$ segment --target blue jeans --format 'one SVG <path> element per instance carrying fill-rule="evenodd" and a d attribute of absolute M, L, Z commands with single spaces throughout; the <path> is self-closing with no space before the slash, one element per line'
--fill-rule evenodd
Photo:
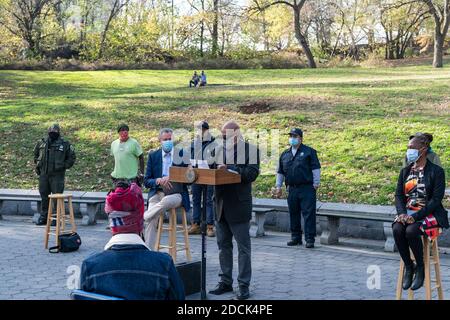
<path fill-rule="evenodd" d="M 192 187 L 193 211 L 193 223 L 200 224 L 201 217 L 202 195 L 202 190 L 203 186 L 195 184 L 193 184 Z M 207 186 L 207 202 L 206 208 L 207 212 L 206 217 L 206 223 L 209 225 L 214 225 L 214 218 L 213 201 L 212 199 L 214 191 L 214 186 Z"/>

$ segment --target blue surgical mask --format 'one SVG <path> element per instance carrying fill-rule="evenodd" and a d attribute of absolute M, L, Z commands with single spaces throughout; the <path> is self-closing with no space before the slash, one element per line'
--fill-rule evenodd
<path fill-rule="evenodd" d="M 290 145 L 295 147 L 295 146 L 299 145 L 300 142 L 298 138 L 296 138 L 290 137 L 289 139 L 289 143 Z"/>
<path fill-rule="evenodd" d="M 164 152 L 168 153 L 172 151 L 173 147 L 173 141 L 171 140 L 166 140 L 168 141 L 163 141 L 162 144 L 162 148 Z"/>
<path fill-rule="evenodd" d="M 418 160 L 419 158 L 419 150 L 415 149 L 407 149 L 406 155 L 408 163 L 412 163 Z"/>

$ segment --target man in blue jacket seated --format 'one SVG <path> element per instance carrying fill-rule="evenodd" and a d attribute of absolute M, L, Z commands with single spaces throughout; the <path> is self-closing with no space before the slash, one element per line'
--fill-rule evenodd
<path fill-rule="evenodd" d="M 183 206 L 187 214 L 190 209 L 190 201 L 187 186 L 183 184 L 171 182 L 169 176 L 169 168 L 172 166 L 182 166 L 187 167 L 189 163 L 189 154 L 185 154 L 188 158 L 184 160 L 183 149 L 174 146 L 173 139 L 173 130 L 169 128 L 160 129 L 159 140 L 162 146 L 156 150 L 149 151 L 145 177 L 144 178 L 144 186 L 149 189 L 148 198 L 148 209 L 144 214 L 144 236 L 145 242 L 151 249 L 155 248 L 158 221 L 161 214 L 170 209 Z"/>
<path fill-rule="evenodd" d="M 80 289 L 89 292 L 131 300 L 185 300 L 184 287 L 180 277 L 170 256 L 166 253 L 151 251 L 145 244 L 139 236 L 142 232 L 143 220 L 142 211 L 134 209 L 144 207 L 142 196 L 133 198 L 137 201 L 142 201 L 142 203 L 130 206 L 131 210 L 126 212 L 117 210 L 112 204 L 121 202 L 119 198 L 124 197 L 128 191 L 126 186 L 120 185 L 107 196 L 110 200 L 108 215 L 113 236 L 106 245 L 104 251 L 88 257 L 82 264 L 80 280 Z M 117 192 L 117 200 L 113 199 Z M 133 197 L 125 197 L 129 199 Z"/>

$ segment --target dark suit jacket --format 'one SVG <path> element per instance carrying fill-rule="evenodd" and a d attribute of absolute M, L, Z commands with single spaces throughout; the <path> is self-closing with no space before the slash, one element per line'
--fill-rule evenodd
<path fill-rule="evenodd" d="M 148 198 L 149 200 L 158 190 L 163 191 L 156 183 L 156 179 L 161 178 L 162 176 L 162 150 L 160 147 L 159 149 L 150 151 L 148 155 L 148 159 L 147 163 L 146 172 L 144 179 L 144 183 L 145 187 L 149 189 Z M 183 185 L 182 200 L 182 204 L 187 213 L 190 209 L 190 202 L 188 190 L 187 185 Z M 173 163 L 172 166 L 187 166 L 187 164 L 181 163 L 179 164 Z M 173 153 L 180 152 L 176 148 Z M 181 158 L 183 153 L 180 151 Z"/>
<path fill-rule="evenodd" d="M 424 219 L 428 214 L 433 214 L 440 226 L 444 228 L 449 228 L 449 222 L 447 212 L 442 205 L 442 201 L 445 194 L 445 172 L 441 167 L 428 160 L 427 161 L 424 171 L 424 180 L 427 197 L 425 207 L 413 214 L 413 218 L 417 221 Z M 406 204 L 407 200 L 404 191 L 404 185 L 413 164 L 410 165 L 402 169 L 399 176 L 397 186 L 395 197 L 395 202 L 397 214 L 407 214 Z"/>
<path fill-rule="evenodd" d="M 252 213 L 252 182 L 255 181 L 259 174 L 260 159 L 259 155 L 259 151 L 256 146 L 245 143 L 245 164 L 234 164 L 229 165 L 222 159 L 223 163 L 227 164 L 229 169 L 236 170 L 241 176 L 241 183 L 237 184 L 221 185 L 215 187 L 215 201 L 217 221 L 224 219 L 229 223 L 241 223 L 250 221 Z M 256 152 L 257 155 L 255 163 L 250 163 L 249 151 Z M 224 157 L 223 149 L 217 149 L 216 160 Z"/>

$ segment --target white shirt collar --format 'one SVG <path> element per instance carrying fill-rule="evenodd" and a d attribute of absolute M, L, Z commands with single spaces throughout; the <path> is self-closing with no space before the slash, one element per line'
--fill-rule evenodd
<path fill-rule="evenodd" d="M 173 158 L 173 147 L 172 150 L 168 153 L 166 153 L 163 149 L 162 152 L 162 156 L 163 158 L 169 154 L 171 159 Z"/>
<path fill-rule="evenodd" d="M 104 250 L 108 250 L 109 249 L 114 245 L 142 245 L 146 247 L 147 249 L 151 250 L 144 242 L 139 235 L 138 235 L 134 233 L 125 233 L 121 234 L 117 234 L 113 236 L 112 237 L 106 245 L 105 244 Z"/>

